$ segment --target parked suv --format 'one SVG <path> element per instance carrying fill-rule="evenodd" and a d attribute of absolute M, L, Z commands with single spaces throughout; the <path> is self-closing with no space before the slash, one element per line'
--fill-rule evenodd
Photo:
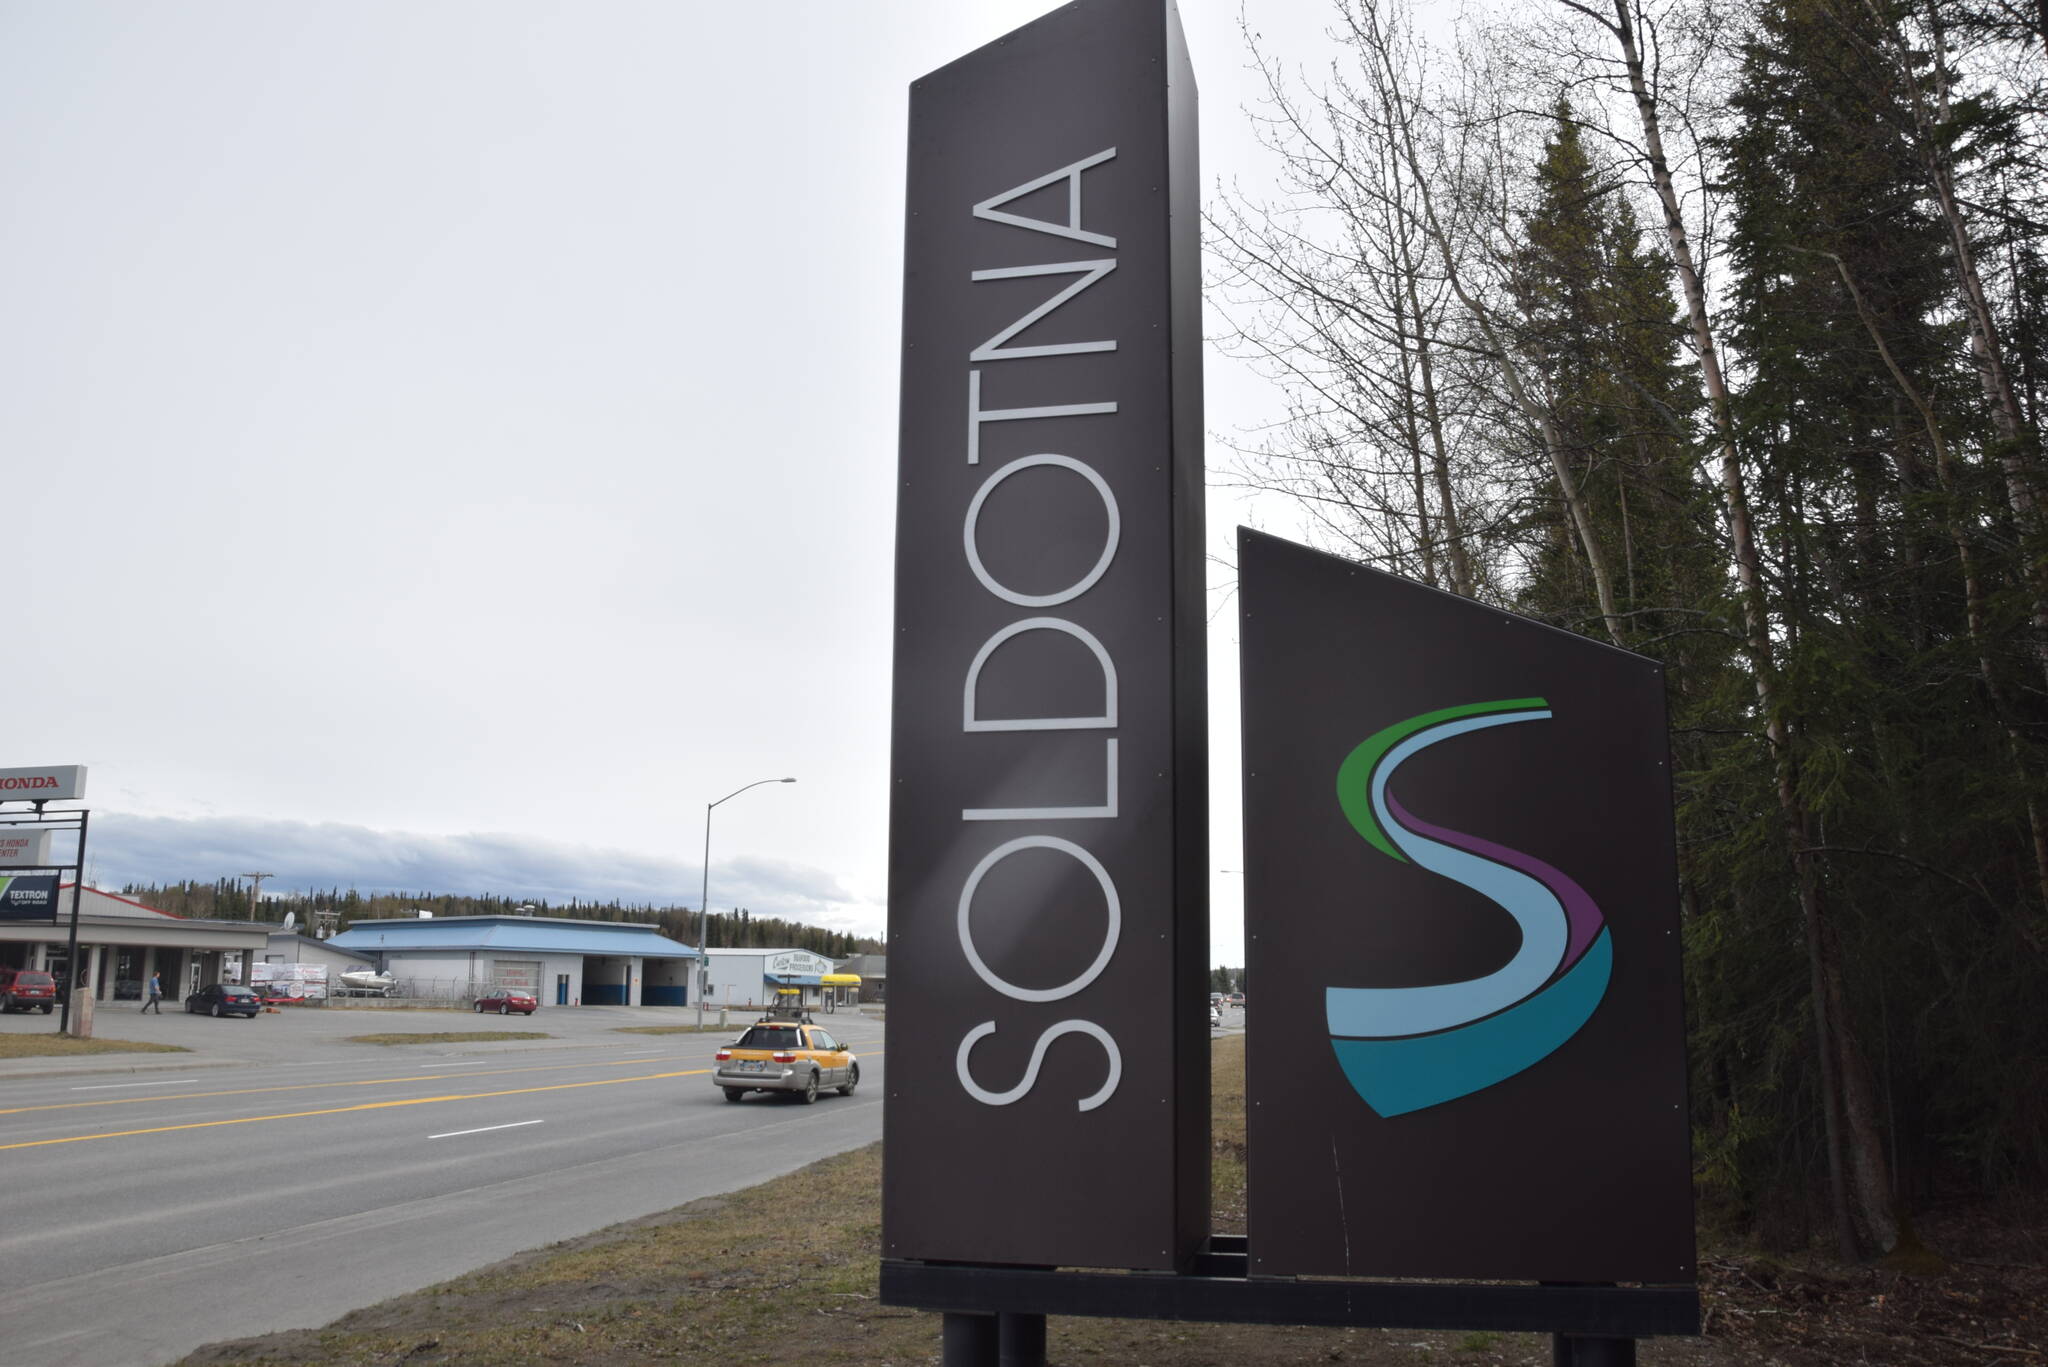
<path fill-rule="evenodd" d="M 39 1007 L 44 1014 L 50 1014 L 59 1000 L 55 976 L 48 971 L 0 967 L 0 1011 L 9 1012 Z"/>

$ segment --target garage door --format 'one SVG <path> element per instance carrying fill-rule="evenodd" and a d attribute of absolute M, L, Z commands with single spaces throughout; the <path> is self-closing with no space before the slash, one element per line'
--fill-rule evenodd
<path fill-rule="evenodd" d="M 497 987 L 517 990 L 538 997 L 542 966 L 540 961 L 521 961 L 499 959 L 494 963 L 494 982 Z"/>

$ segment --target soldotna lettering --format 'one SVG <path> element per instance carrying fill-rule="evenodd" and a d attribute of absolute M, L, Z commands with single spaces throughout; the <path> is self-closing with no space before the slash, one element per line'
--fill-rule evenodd
<path fill-rule="evenodd" d="M 1118 697 L 1116 669 L 1107 651 L 1093 633 L 1067 620 L 1051 617 L 1033 617 L 1012 623 L 995 632 L 978 652 L 967 673 L 963 691 L 963 730 L 967 732 L 1114 728 L 1117 724 Z M 1030 631 L 1053 631 L 1071 636 L 1085 645 L 1096 658 L 1104 684 L 1103 713 L 1093 717 L 981 718 L 977 715 L 977 694 L 981 674 L 996 650 L 1012 639 Z"/>
<path fill-rule="evenodd" d="M 1118 816 L 1118 792 L 1117 739 L 1105 738 L 1105 762 L 1104 797 L 1100 804 L 1009 808 L 963 808 L 962 819 L 972 821 L 991 821 L 1113 819 Z"/>
<path fill-rule="evenodd" d="M 1116 340 L 1008 347 L 1004 343 L 1043 318 L 1116 269 L 1116 260 L 1110 259 L 975 271 L 970 278 L 977 282 L 1052 275 L 1081 273 L 1081 278 L 1040 305 L 972 351 L 969 362 L 1108 352 L 1117 350 Z"/>
<path fill-rule="evenodd" d="M 1016 1087 L 1004 1092 L 994 1092 L 983 1088 L 974 1081 L 969 1068 L 969 1055 L 980 1040 L 996 1032 L 995 1021 L 984 1022 L 964 1037 L 956 1053 L 956 1072 L 965 1090 L 983 1104 L 998 1106 L 1011 1104 L 1029 1093 L 1036 1082 L 1044 1056 L 1052 1041 L 1068 1034 L 1086 1034 L 1101 1044 L 1108 1058 L 1109 1068 L 1104 1085 L 1093 1094 L 1077 1102 L 1077 1109 L 1084 1112 L 1100 1106 L 1115 1092 L 1121 1077 L 1121 1054 L 1113 1038 L 1098 1024 L 1083 1020 L 1068 1020 L 1052 1025 L 1042 1032 L 1035 1046 L 1022 1080 Z"/>
<path fill-rule="evenodd" d="M 971 465 L 979 464 L 980 430 L 983 423 L 989 422 L 1076 416 L 1115 414 L 1119 406 L 1114 402 L 1083 403 L 987 410 L 981 407 L 981 370 L 970 370 L 968 408 L 969 417 L 967 463 Z"/>
<path fill-rule="evenodd" d="M 1036 607 L 1057 606 L 1080 596 L 1099 581 L 1114 559 L 1121 531 L 1118 504 L 1106 481 L 1088 465 L 1062 454 L 1039 454 L 1012 461 L 988 476 L 969 505 L 964 522 L 963 537 L 967 558 L 974 575 L 992 594 L 1016 605 Z M 1103 548 L 1094 566 L 1082 578 L 1066 588 L 1047 595 L 1022 594 L 997 582 L 984 566 L 977 544 L 977 525 L 986 499 L 1004 481 L 1023 470 L 1043 466 L 1062 468 L 1078 473 L 1093 486 L 1107 513 L 1108 524 Z"/>
<path fill-rule="evenodd" d="M 973 211 L 975 217 L 1017 226 L 1114 250 L 1117 245 L 1115 237 L 1082 230 L 1082 172 L 1114 158 L 1117 150 L 1112 147 L 1083 160 L 1071 164 L 976 204 Z M 1063 179 L 1068 182 L 1068 218 L 1064 224 L 1001 212 L 999 207 Z"/>
<path fill-rule="evenodd" d="M 1061 1000 L 1082 991 L 1101 974 L 1115 954 L 1121 929 L 1121 908 L 1118 893 L 1106 870 L 1093 855 L 1071 841 L 1052 835 L 1029 835 L 1010 840 L 985 856 L 967 879 L 959 900 L 956 925 L 959 941 L 974 971 L 985 983 L 1004 995 L 1020 1001 L 1041 1002 Z M 975 946 L 970 922 L 974 894 L 987 874 L 1005 859 L 1028 849 L 1046 849 L 1065 854 L 1080 863 L 1094 876 L 1105 897 L 1107 921 L 1102 944 L 1093 962 L 1076 977 L 1056 987 L 1047 989 L 1023 988 L 1000 977 L 986 965 Z"/>
<path fill-rule="evenodd" d="M 958 900 L 956 932 L 963 954 L 979 979 L 1002 996 L 1027 1004 L 1059 1001 L 1081 995 L 1105 972 L 1118 950 L 1122 908 L 1115 882 L 1096 856 L 1071 840 L 1041 832 L 1015 837 L 986 854 L 965 881 Z M 1007 462 L 984 479 L 965 509 L 962 527 L 964 555 L 976 580 L 996 598 L 1021 607 L 1049 607 L 1077 600 L 1101 581 L 1116 559 L 1121 533 L 1119 505 L 1108 481 L 1093 467 L 1068 455 L 1044 452 Z M 994 632 L 973 657 L 962 684 L 962 732 L 1112 730 L 1118 727 L 1118 671 L 1110 652 L 1093 632 L 1061 617 L 1037 616 L 1011 622 Z M 1026 988 L 1006 980 L 984 961 L 975 943 L 971 921 L 976 890 L 1011 856 L 1027 850 L 1049 850 L 1078 862 L 1093 876 L 1104 897 L 1107 919 L 1100 947 L 1088 966 L 1056 988 Z M 980 521 L 992 492 L 1013 474 L 1046 466 L 1077 474 L 1092 488 L 1108 519 L 1101 549 L 1093 565 L 1076 581 L 1048 594 L 1023 593 L 997 581 L 983 562 L 978 541 Z M 1118 415 L 1116 400 L 984 406 L 981 363 L 1116 352 L 1117 340 L 1014 344 L 1014 339 L 1117 270 L 1116 258 L 974 270 L 969 278 L 978 283 L 1066 275 L 1078 277 L 968 353 L 967 464 L 980 465 L 982 428 L 989 423 Z M 1088 648 L 1103 676 L 1103 711 L 1097 716 L 982 718 L 977 715 L 977 689 L 982 671 L 1000 646 L 1025 632 L 1050 630 L 1070 635 Z M 1113 147 L 982 201 L 973 207 L 974 217 L 1115 250 L 1115 237 L 1083 228 L 1082 173 L 1115 157 Z M 968 1065 L 974 1045 L 997 1030 L 993 1019 L 967 1032 L 957 1048 L 956 1073 L 963 1090 L 982 1105 L 1008 1105 L 1025 1098 L 1036 1085 L 1047 1047 L 1063 1035 L 1081 1033 L 1098 1041 L 1108 1057 L 1108 1076 L 1099 1090 L 1076 1103 L 1083 1113 L 1101 1107 L 1115 1095 L 1121 1079 L 1120 1049 L 1106 1029 L 1094 1021 L 1070 1018 L 1043 1029 L 1022 1078 L 1009 1090 L 991 1090 L 976 1082 Z M 1117 819 L 1119 809 L 1118 739 L 1105 736 L 1102 801 L 1043 807 L 962 807 L 963 822 L 1040 822 Z M 1003 211 L 1002 206 L 1062 181 L 1068 186 L 1066 221 L 1034 219 Z M 1092 522 L 1086 494 L 1065 505 Z M 1072 529 L 1051 528 L 1040 534 L 1051 540 Z M 1005 375 L 1036 376 L 1034 367 L 1022 367 Z"/>

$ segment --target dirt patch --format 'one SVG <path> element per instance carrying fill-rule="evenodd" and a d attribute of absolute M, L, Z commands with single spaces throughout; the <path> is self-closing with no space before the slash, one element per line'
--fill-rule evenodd
<path fill-rule="evenodd" d="M 1702 1298 L 1709 1340 L 1746 1349 L 1755 1361 L 1781 1362 L 1789 1367 L 1829 1367 L 1846 1362 L 1873 1367 L 1920 1367 L 1924 1364 L 2048 1363 L 2048 1258 L 2044 1258 L 2044 1209 L 2038 1200 L 2024 1205 L 1976 1200 L 1942 1206 L 1919 1215 L 1920 1234 L 1947 1262 L 1943 1271 L 1920 1276 L 1878 1266 L 1844 1266 L 1816 1254 L 1796 1259 L 1755 1252 L 1720 1252 L 1701 1258 Z"/>

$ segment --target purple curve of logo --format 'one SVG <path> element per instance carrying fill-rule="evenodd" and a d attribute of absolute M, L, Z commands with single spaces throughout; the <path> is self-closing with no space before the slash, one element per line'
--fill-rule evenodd
<path fill-rule="evenodd" d="M 1565 912 L 1570 930 L 1566 953 L 1557 971 L 1568 969 L 1586 953 L 1605 920 L 1596 903 L 1575 880 L 1554 867 L 1527 854 L 1475 836 L 1451 830 L 1417 818 L 1389 791 L 1384 798 L 1390 811 L 1405 829 L 1521 871 L 1544 885 L 1557 897 Z"/>

